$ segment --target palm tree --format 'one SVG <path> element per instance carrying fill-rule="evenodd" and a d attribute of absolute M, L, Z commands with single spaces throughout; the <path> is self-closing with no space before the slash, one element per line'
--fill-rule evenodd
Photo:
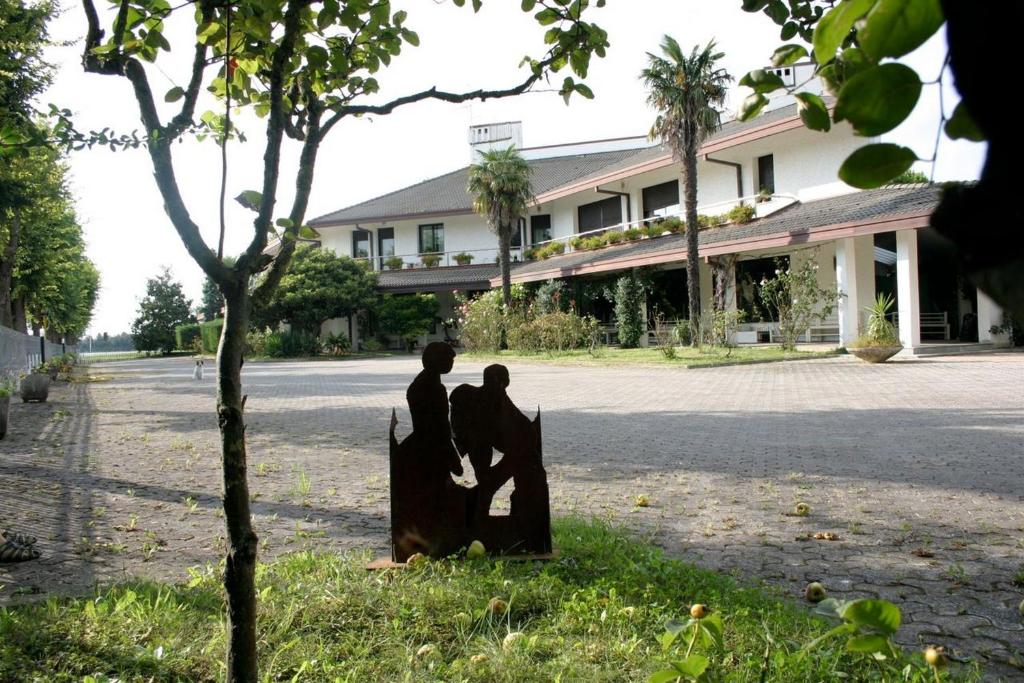
<path fill-rule="evenodd" d="M 498 149 L 481 152 L 479 162 L 469 168 L 468 192 L 474 197 L 474 210 L 485 217 L 490 228 L 499 238 L 500 259 L 503 301 L 506 309 L 511 305 L 510 253 L 513 231 L 518 225 L 519 219 L 526 215 L 529 204 L 535 200 L 531 182 L 532 169 L 514 146 L 504 149 Z"/>
<path fill-rule="evenodd" d="M 684 54 L 676 40 L 666 34 L 661 43 L 662 57 L 648 53 L 648 66 L 641 72 L 641 78 L 648 90 L 647 102 L 659 112 L 649 134 L 672 147 L 675 158 L 681 161 L 687 243 L 687 275 L 691 338 L 695 346 L 699 344 L 698 323 L 700 312 L 700 294 L 698 264 L 697 170 L 697 153 L 703 141 L 720 126 L 720 115 L 715 106 L 724 104 L 727 84 L 733 79 L 729 73 L 715 64 L 725 54 L 715 51 L 715 42 L 711 41 L 702 49 L 696 46 L 688 56 Z"/>

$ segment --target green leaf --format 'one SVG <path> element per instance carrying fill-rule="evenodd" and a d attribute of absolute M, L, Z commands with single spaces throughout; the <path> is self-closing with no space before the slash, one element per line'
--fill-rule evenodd
<path fill-rule="evenodd" d="M 921 45 L 945 23 L 940 0 L 880 0 L 868 14 L 864 27 L 858 31 L 858 44 L 876 62 L 885 57 L 900 57 L 912 51 Z"/>
<path fill-rule="evenodd" d="M 183 88 L 177 86 L 172 88 L 166 93 L 164 98 L 165 102 L 174 102 L 180 99 L 184 96 L 184 92 Z"/>
<path fill-rule="evenodd" d="M 947 136 L 952 139 L 963 139 L 975 142 L 982 142 L 986 139 L 984 134 L 970 115 L 962 101 L 956 105 L 956 106 L 950 119 L 946 121 L 944 129 Z"/>
<path fill-rule="evenodd" d="M 743 76 L 738 84 L 752 88 L 755 93 L 761 94 L 771 92 L 779 88 L 784 87 L 784 83 L 778 75 L 772 72 L 763 69 L 759 69 L 750 72 Z"/>
<path fill-rule="evenodd" d="M 668 683 L 676 681 L 680 678 L 680 674 L 676 669 L 672 668 L 673 669 L 665 669 L 652 673 L 648 679 L 648 683 Z"/>
<path fill-rule="evenodd" d="M 236 201 L 244 207 L 257 212 L 262 202 L 262 195 L 260 192 L 252 190 L 245 190 L 236 197 Z"/>
<path fill-rule="evenodd" d="M 827 132 L 830 130 L 831 124 L 829 113 L 827 107 L 820 96 L 807 92 L 802 92 L 795 95 L 797 100 L 798 108 L 801 119 L 806 127 L 812 130 Z"/>
<path fill-rule="evenodd" d="M 876 143 L 861 148 L 852 153 L 842 164 L 838 173 L 841 180 L 854 187 L 868 189 L 878 187 L 909 169 L 917 159 L 917 155 L 911 149 L 891 143 Z"/>
<path fill-rule="evenodd" d="M 750 12 L 760 12 L 768 4 L 768 0 L 743 0 L 742 5 L 743 11 Z"/>
<path fill-rule="evenodd" d="M 886 635 L 892 635 L 899 629 L 901 621 L 901 614 L 899 608 L 891 602 L 878 599 L 864 599 L 850 602 L 840 615 L 845 619 L 859 626 L 866 626 Z M 892 177 L 900 173 L 895 173 Z"/>
<path fill-rule="evenodd" d="M 915 107 L 920 96 L 922 85 L 917 73 L 911 68 L 899 63 L 888 63 L 859 72 L 845 83 L 840 91 L 835 110 L 835 121 L 848 120 L 859 135 L 876 136 L 888 132 L 903 122 Z"/>
<path fill-rule="evenodd" d="M 798 44 L 787 44 L 776 49 L 772 56 L 771 61 L 772 65 L 776 67 L 791 65 L 808 55 L 806 48 Z"/>
<path fill-rule="evenodd" d="M 819 20 L 814 30 L 813 43 L 815 57 L 819 64 L 824 65 L 835 57 L 836 52 L 850 33 L 854 23 L 870 10 L 877 0 L 842 0 Z"/>
<path fill-rule="evenodd" d="M 536 4 L 536 0 L 522 0 L 521 5 L 523 12 L 528 12 L 532 11 Z"/>
<path fill-rule="evenodd" d="M 535 15 L 535 18 L 543 27 L 554 23 L 560 18 L 558 12 L 551 8 L 547 8 L 542 10 Z"/>
<path fill-rule="evenodd" d="M 753 119 L 760 113 L 764 106 L 768 104 L 768 98 L 761 94 L 757 93 L 753 93 L 745 98 L 736 117 L 741 121 L 748 121 Z"/>
<path fill-rule="evenodd" d="M 594 94 L 592 90 L 586 85 L 582 83 L 577 83 L 575 86 L 575 91 L 583 97 L 587 99 L 594 99 Z"/>
<path fill-rule="evenodd" d="M 698 653 L 693 653 L 685 659 L 671 662 L 672 666 L 682 675 L 695 679 L 701 676 L 707 668 L 709 664 L 708 658 Z"/>
<path fill-rule="evenodd" d="M 299 228 L 299 236 L 304 239 L 317 239 L 320 237 L 320 233 L 308 225 L 304 225 Z"/>
<path fill-rule="evenodd" d="M 816 605 L 814 613 L 831 618 L 840 619 L 840 613 L 846 604 L 834 598 L 827 598 Z"/>
<path fill-rule="evenodd" d="M 694 620 L 693 618 L 683 621 L 676 619 L 671 619 L 665 623 L 665 627 L 666 631 L 675 635 L 676 635 L 685 630 L 692 627 Z"/>
<path fill-rule="evenodd" d="M 700 625 L 702 636 L 702 640 L 707 647 L 722 648 L 724 641 L 724 626 L 720 614 L 716 613 L 712 613 L 700 620 Z"/>
<path fill-rule="evenodd" d="M 420 41 L 419 37 L 417 33 L 411 30 L 406 29 L 402 29 L 401 32 L 403 38 L 406 42 L 415 47 L 420 45 Z"/>
<path fill-rule="evenodd" d="M 874 634 L 852 636 L 848 640 L 846 646 L 847 651 L 870 654 L 886 651 L 889 647 L 888 640 L 883 636 Z"/>
<path fill-rule="evenodd" d="M 287 229 L 293 227 L 294 223 L 290 218 L 280 218 L 276 219 L 275 224 L 280 227 Z"/>

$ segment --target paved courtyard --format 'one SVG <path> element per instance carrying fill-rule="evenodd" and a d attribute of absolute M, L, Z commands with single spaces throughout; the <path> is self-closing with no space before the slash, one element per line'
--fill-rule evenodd
<path fill-rule="evenodd" d="M 636 529 L 680 558 L 766 584 L 797 600 L 808 580 L 821 580 L 835 597 L 878 596 L 897 602 L 905 615 L 901 638 L 907 643 L 938 642 L 990 663 L 992 672 L 1013 678 L 1024 664 L 1024 623 L 1016 610 L 1024 591 L 1013 579 L 1024 567 L 1024 354 L 1005 353 L 865 365 L 848 358 L 711 369 L 579 368 L 513 363 L 510 395 L 527 414 L 541 406 L 546 460 L 555 512 L 605 516 Z M 0 604 L 56 593 L 73 593 L 132 575 L 181 581 L 190 567 L 219 561 L 224 546 L 212 372 L 194 382 L 188 358 L 93 365 L 94 383 L 57 386 L 47 405 L 12 404 L 11 433 L 0 444 L 0 523 L 38 535 L 44 558 L 21 565 L 0 565 Z M 333 362 L 248 363 L 244 368 L 254 512 L 264 558 L 298 549 L 386 551 L 388 495 L 386 437 L 391 406 L 398 407 L 401 436 L 410 430 L 403 391 L 419 368 L 417 357 Z M 479 383 L 483 364 L 459 361 L 445 384 Z M 790 514 L 798 500 L 811 505 L 806 518 Z M 651 507 L 633 508 L 637 494 L 649 495 Z M 813 540 L 818 531 L 837 535 L 838 540 Z"/>

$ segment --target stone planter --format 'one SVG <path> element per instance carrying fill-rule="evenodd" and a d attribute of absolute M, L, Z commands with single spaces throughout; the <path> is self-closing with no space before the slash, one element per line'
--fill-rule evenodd
<path fill-rule="evenodd" d="M 50 378 L 48 374 L 37 373 L 33 373 L 26 376 L 21 380 L 20 393 L 23 402 L 44 402 L 47 400 L 50 383 Z"/>
<path fill-rule="evenodd" d="M 0 396 L 0 439 L 3 439 L 6 434 L 8 425 L 10 400 L 10 396 Z"/>
<path fill-rule="evenodd" d="M 860 359 L 870 363 L 882 363 L 894 356 L 902 350 L 903 346 L 889 346 L 885 347 L 873 347 L 847 348 L 849 352 Z"/>

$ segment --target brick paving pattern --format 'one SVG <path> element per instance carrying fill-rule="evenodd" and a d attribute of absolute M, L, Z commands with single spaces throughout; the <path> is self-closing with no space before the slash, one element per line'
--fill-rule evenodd
<path fill-rule="evenodd" d="M 844 358 L 710 369 L 586 368 L 512 363 L 510 395 L 528 415 L 540 405 L 554 512 L 607 516 L 650 537 L 675 557 L 737 575 L 745 582 L 763 581 L 778 593 L 798 600 L 807 581 L 821 580 L 836 597 L 876 596 L 895 601 L 904 612 L 903 642 L 938 642 L 987 662 L 989 674 L 1011 678 L 1023 675 L 1024 623 L 1016 610 L 1024 592 L 1013 580 L 1024 564 L 1024 354 L 1002 353 L 900 361 L 874 366 Z M 93 365 L 97 383 L 56 386 L 47 405 L 12 404 L 11 431 L 0 445 L 0 523 L 39 536 L 43 559 L 21 565 L 0 565 L 0 605 L 45 595 L 81 593 L 96 585 L 136 576 L 179 581 L 191 567 L 218 563 L 224 548 L 213 376 L 195 382 L 187 358 Z M 244 370 L 254 511 L 263 559 L 299 549 L 386 551 L 388 495 L 386 437 L 391 406 L 398 407 L 401 435 L 410 429 L 403 391 L 419 368 L 417 357 L 333 362 L 247 363 Z M 479 383 L 483 364 L 459 361 L 445 384 Z M 798 500 L 812 507 L 806 518 L 790 514 Z M 839 535 L 836 541 L 806 540 L 818 531 Z M 633 499 L 648 494 L 652 506 L 634 509 Z"/>

